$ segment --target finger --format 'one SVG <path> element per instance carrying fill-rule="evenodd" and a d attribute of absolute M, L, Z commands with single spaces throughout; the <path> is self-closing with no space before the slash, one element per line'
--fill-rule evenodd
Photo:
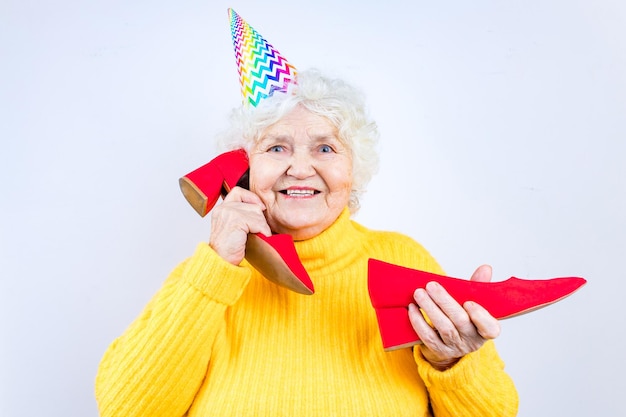
<path fill-rule="evenodd" d="M 432 282 L 426 285 L 426 289 L 416 289 L 414 296 L 417 304 L 423 310 L 430 320 L 433 326 L 437 331 L 443 342 L 449 345 L 456 345 L 460 343 L 461 338 L 461 334 L 476 332 L 475 331 L 467 313 L 439 284 Z"/>
<path fill-rule="evenodd" d="M 484 282 L 490 282 L 492 277 L 492 267 L 489 265 L 480 265 L 475 271 L 472 275 L 469 281 Z"/>
<path fill-rule="evenodd" d="M 238 204 L 236 212 L 240 217 L 240 222 L 238 223 L 239 229 L 248 233 L 261 233 L 267 236 L 272 236 L 272 231 L 259 205 L 249 203 L 240 204 L 242 203 L 235 203 Z"/>
<path fill-rule="evenodd" d="M 442 343 L 438 333 L 431 326 L 426 320 L 419 308 L 413 303 L 409 305 L 409 319 L 415 331 L 419 336 L 421 341 L 429 347 L 433 348 Z"/>
<path fill-rule="evenodd" d="M 449 320 L 455 328 L 463 333 L 472 333 L 473 327 L 467 313 L 463 307 L 447 292 L 443 286 L 436 282 L 431 282 L 426 285 L 426 291 L 431 300 L 435 303 L 444 316 L 441 317 L 442 323 L 433 323 L 441 333 L 446 328 L 441 328 L 438 326 L 446 326 Z"/>
<path fill-rule="evenodd" d="M 255 234 L 262 234 L 268 237 L 272 235 L 272 231 L 265 218 L 265 217 L 260 218 L 255 221 L 250 221 L 247 226 L 248 226 L 248 232 Z"/>
<path fill-rule="evenodd" d="M 213 241 L 241 241 L 249 233 L 262 233 L 268 236 L 272 234 L 271 230 L 260 206 L 253 204 L 238 202 L 224 202 L 213 210 L 211 218 L 211 236 Z M 234 233 L 244 233 L 238 238 L 231 236 Z"/>
<path fill-rule="evenodd" d="M 265 210 L 266 208 L 264 204 L 258 195 L 253 192 L 240 187 L 234 187 L 226 196 L 224 199 L 224 202 L 240 202 L 257 205 L 261 207 L 261 210 Z"/>
<path fill-rule="evenodd" d="M 499 321 L 495 318 L 483 307 L 477 303 L 472 301 L 468 301 L 463 305 L 478 333 L 482 337 L 485 339 L 494 339 L 499 336 L 501 329 Z"/>
<path fill-rule="evenodd" d="M 241 219 L 239 228 L 247 233 L 261 233 L 267 236 L 271 236 L 272 232 L 263 213 L 266 207 L 258 195 L 250 191 L 240 187 L 234 187 L 228 195 L 224 198 L 224 202 L 214 211 L 223 210 L 227 208 L 231 216 L 236 216 Z"/>

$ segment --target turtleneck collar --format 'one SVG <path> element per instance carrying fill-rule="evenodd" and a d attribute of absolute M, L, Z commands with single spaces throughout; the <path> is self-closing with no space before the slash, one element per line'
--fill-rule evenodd
<path fill-rule="evenodd" d="M 295 247 L 301 260 L 307 271 L 312 272 L 335 264 L 339 260 L 344 260 L 348 257 L 350 253 L 354 253 L 360 243 L 359 237 L 360 233 L 353 223 L 350 218 L 349 208 L 345 208 L 340 215 L 331 226 L 318 235 L 310 239 L 295 242 Z"/>

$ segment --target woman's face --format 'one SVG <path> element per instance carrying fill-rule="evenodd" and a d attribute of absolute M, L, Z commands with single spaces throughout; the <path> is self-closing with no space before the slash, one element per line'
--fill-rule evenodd
<path fill-rule="evenodd" d="M 352 160 L 350 150 L 340 142 L 337 130 L 326 118 L 313 114 L 301 106 L 297 106 L 281 120 L 267 128 L 250 151 L 250 189 L 260 197 L 267 209 L 265 214 L 269 225 L 275 233 L 286 233 L 292 235 L 295 240 L 303 240 L 316 236 L 333 223 L 347 205 L 350 197 L 352 184 Z"/>

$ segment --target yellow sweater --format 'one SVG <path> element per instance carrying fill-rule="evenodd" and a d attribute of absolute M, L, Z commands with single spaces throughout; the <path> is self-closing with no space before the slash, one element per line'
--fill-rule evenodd
<path fill-rule="evenodd" d="M 515 416 L 517 411 L 517 392 L 491 342 L 464 358 L 448 371 L 438 372 L 423 359 L 418 348 L 384 352 L 367 289 L 367 261 L 370 257 L 405 266 L 442 273 L 436 262 L 416 241 L 396 233 L 371 231 L 350 220 L 347 209 L 330 228 L 313 239 L 296 243 L 296 248 L 317 289 L 313 296 L 299 295 L 267 281 L 244 261 L 239 267 L 223 261 L 207 244 L 200 244 L 192 256 L 176 268 L 142 313 L 120 338 L 114 341 L 103 357 L 96 380 L 96 395 L 101 417 L 262 416 L 430 416 Z"/>

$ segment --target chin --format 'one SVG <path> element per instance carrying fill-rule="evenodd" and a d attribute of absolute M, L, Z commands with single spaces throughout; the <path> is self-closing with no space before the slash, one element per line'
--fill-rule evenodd
<path fill-rule="evenodd" d="M 330 225 L 323 222 L 313 223 L 315 222 L 301 222 L 294 221 L 290 222 L 282 222 L 271 229 L 275 232 L 282 234 L 288 234 L 292 236 L 294 240 L 305 240 L 314 237 L 326 229 Z"/>

